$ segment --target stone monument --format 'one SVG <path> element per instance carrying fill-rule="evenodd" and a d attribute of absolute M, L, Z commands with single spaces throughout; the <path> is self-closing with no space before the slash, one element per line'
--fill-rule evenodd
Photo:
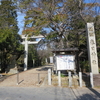
<path fill-rule="evenodd" d="M 99 74 L 98 65 L 98 60 L 97 53 L 96 42 L 94 28 L 94 23 L 87 23 L 87 35 L 88 49 L 88 54 L 89 62 L 91 70 L 92 73 L 95 74 Z"/>

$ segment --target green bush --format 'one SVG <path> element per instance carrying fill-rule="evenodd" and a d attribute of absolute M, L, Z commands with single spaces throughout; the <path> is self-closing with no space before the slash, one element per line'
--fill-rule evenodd
<path fill-rule="evenodd" d="M 90 72 L 90 68 L 89 63 L 88 61 L 82 61 L 81 60 L 80 65 L 82 72 Z"/>

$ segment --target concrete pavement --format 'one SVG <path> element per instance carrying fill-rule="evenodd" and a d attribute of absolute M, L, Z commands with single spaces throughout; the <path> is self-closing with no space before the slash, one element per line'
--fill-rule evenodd
<path fill-rule="evenodd" d="M 74 89 L 76 88 L 71 89 L 73 88 L 69 88 L 53 87 L 20 87 L 22 88 L 16 87 L 0 87 L 0 100 L 100 100 L 100 89 L 92 89 L 84 88 L 80 88 Z"/>
<path fill-rule="evenodd" d="M 15 84 L 13 87 L 8 85 L 7 86 L 8 82 L 10 85 L 9 81 L 7 81 L 5 82 L 6 86 L 6 87 L 3 85 L 1 85 L 0 90 L 0 100 L 100 100 L 100 89 L 94 88 L 95 89 L 83 87 L 82 88 L 76 87 L 78 88 L 64 88 L 60 87 L 49 86 L 44 84 L 43 83 L 41 87 L 34 87 L 32 84 L 32 87 L 16 87 L 16 85 L 15 83 L 17 82 L 13 83 Z M 49 68 L 45 67 L 37 70 L 40 71 L 45 70 L 45 71 Z M 14 80 L 13 78 L 11 82 L 11 80 L 10 78 L 11 83 L 13 80 L 14 82 Z M 33 72 L 32 70 L 31 74 Z M 50 67 L 52 66 L 47 66 Z M 18 85 L 19 86 L 22 84 Z M 33 77 L 32 78 L 33 80 Z M 24 85 L 24 82 L 23 83 Z"/>

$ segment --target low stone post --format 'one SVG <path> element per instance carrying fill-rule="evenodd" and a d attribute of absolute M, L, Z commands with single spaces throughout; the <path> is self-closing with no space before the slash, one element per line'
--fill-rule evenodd
<path fill-rule="evenodd" d="M 48 69 L 48 85 L 51 85 L 51 69 Z"/>
<path fill-rule="evenodd" d="M 58 71 L 58 85 L 61 86 L 61 73 L 62 72 Z"/>
<path fill-rule="evenodd" d="M 69 87 L 73 86 L 72 85 L 72 81 L 71 72 L 69 70 L 68 74 L 69 78 L 68 76 L 69 82 Z"/>
<path fill-rule="evenodd" d="M 79 84 L 81 88 L 82 86 L 82 72 L 79 72 Z"/>
<path fill-rule="evenodd" d="M 93 73 L 91 71 L 90 76 L 90 82 L 92 89 L 94 87 L 93 80 Z"/>
<path fill-rule="evenodd" d="M 38 73 L 38 84 L 40 84 L 40 73 Z"/>
<path fill-rule="evenodd" d="M 35 60 L 33 58 L 33 68 L 35 68 Z"/>

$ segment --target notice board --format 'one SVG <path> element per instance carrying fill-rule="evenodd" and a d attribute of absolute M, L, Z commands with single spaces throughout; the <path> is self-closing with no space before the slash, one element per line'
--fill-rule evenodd
<path fill-rule="evenodd" d="M 56 58 L 56 62 L 57 70 L 74 70 L 75 68 L 75 55 L 57 55 Z"/>

